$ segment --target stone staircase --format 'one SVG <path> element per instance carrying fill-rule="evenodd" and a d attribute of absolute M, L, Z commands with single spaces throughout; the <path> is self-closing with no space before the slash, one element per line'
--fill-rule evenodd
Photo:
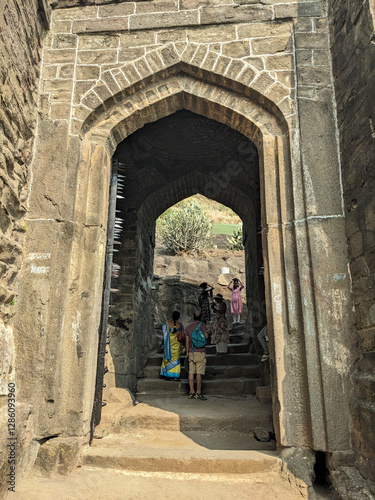
<path fill-rule="evenodd" d="M 229 350 L 227 355 L 215 355 L 215 346 L 208 346 L 208 365 L 203 387 L 203 392 L 209 396 L 206 402 L 185 397 L 188 391 L 186 370 L 182 369 L 181 382 L 167 381 L 159 377 L 162 352 L 151 357 L 144 371 L 144 378 L 139 381 L 136 399 L 126 389 L 110 388 L 107 405 L 103 408 L 101 425 L 96 428 L 92 445 L 82 455 L 83 469 L 101 474 L 106 470 L 112 473 L 119 471 L 129 477 L 133 474 L 176 481 L 180 484 L 205 484 L 209 478 L 219 485 L 215 494 L 212 489 L 210 494 L 220 498 L 233 498 L 229 491 L 222 497 L 223 487 L 248 484 L 248 491 L 255 490 L 250 497 L 261 498 L 275 497 L 276 492 L 269 485 L 274 485 L 278 492 L 284 491 L 277 498 L 289 499 L 307 498 L 305 485 L 295 480 L 275 452 L 276 443 L 273 435 L 271 402 L 261 404 L 254 394 L 262 382 L 259 376 L 259 357 L 249 353 L 250 343 L 244 341 L 243 326 L 238 326 L 231 332 Z M 254 496 L 256 489 L 266 488 L 259 497 Z M 188 491 L 188 498 L 196 498 L 196 492 Z M 237 498 L 247 498 L 247 493 L 241 492 Z M 211 498 L 202 492 L 197 498 Z"/>
<path fill-rule="evenodd" d="M 216 349 L 214 345 L 206 346 L 207 360 L 206 374 L 203 379 L 202 392 L 206 395 L 227 395 L 255 394 L 257 387 L 262 385 L 262 380 L 260 379 L 259 356 L 249 354 L 250 342 L 245 341 L 245 326 L 241 324 L 232 326 L 230 330 L 230 342 L 228 346 L 228 353 L 224 355 L 216 355 Z M 187 372 L 184 367 L 185 355 L 181 359 L 181 377 L 180 382 L 162 379 L 159 375 L 163 355 L 161 350 L 150 358 L 144 370 L 144 378 L 138 381 L 137 390 L 137 397 L 153 394 L 186 394 L 188 390 Z"/>

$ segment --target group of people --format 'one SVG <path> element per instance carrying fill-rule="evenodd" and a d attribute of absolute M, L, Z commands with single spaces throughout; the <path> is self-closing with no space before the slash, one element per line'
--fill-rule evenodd
<path fill-rule="evenodd" d="M 199 310 L 194 313 L 193 322 L 186 327 L 179 321 L 180 313 L 176 311 L 172 313 L 172 319 L 163 324 L 164 353 L 161 368 L 160 375 L 170 380 L 179 380 L 181 369 L 180 359 L 183 346 L 185 346 L 188 363 L 189 399 L 207 400 L 202 393 L 202 377 L 205 373 L 206 363 L 206 345 L 197 346 L 195 338 L 199 333 L 204 340 L 201 344 L 206 344 L 210 335 L 212 343 L 216 345 L 216 354 L 226 354 L 228 350 L 229 335 L 226 315 L 227 307 L 222 294 L 218 293 L 213 296 L 214 287 L 206 282 L 200 284 Z M 241 281 L 236 278 L 229 283 L 228 288 L 232 291 L 231 304 L 232 323 L 239 322 L 242 309 L 241 291 L 244 287 Z M 196 374 L 196 390 L 194 390 L 194 380 Z M 208 327 L 211 322 L 211 312 L 213 316 L 213 323 Z"/>

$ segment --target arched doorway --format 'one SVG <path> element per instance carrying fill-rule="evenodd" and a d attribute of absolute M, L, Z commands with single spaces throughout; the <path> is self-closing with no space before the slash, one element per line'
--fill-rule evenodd
<path fill-rule="evenodd" d="M 48 378 L 50 385 L 59 383 L 59 404 L 58 408 L 59 422 L 68 422 L 66 433 L 87 433 L 92 409 L 97 349 L 97 334 L 100 317 L 111 159 L 119 143 L 147 123 L 154 122 L 183 109 L 226 125 L 242 134 L 256 146 L 259 157 L 260 196 L 267 310 L 270 338 L 275 428 L 279 446 L 307 446 L 317 450 L 347 449 L 349 445 L 349 421 L 343 429 L 338 416 L 348 413 L 348 383 L 349 336 L 342 323 L 349 299 L 348 280 L 342 256 L 343 227 L 337 225 L 338 215 L 319 216 L 312 214 L 311 195 L 302 166 L 298 129 L 295 114 L 286 118 L 272 101 L 240 83 L 176 60 L 170 68 L 162 68 L 140 84 L 119 92 L 89 114 L 79 131 L 80 135 L 71 139 L 72 148 L 79 158 L 72 183 L 76 194 L 68 226 L 69 252 L 60 247 L 50 271 L 61 271 L 59 256 L 67 260 L 59 296 L 61 307 L 55 312 L 49 305 L 50 323 L 56 322 L 60 337 L 58 372 L 64 374 L 67 370 L 70 377 L 61 375 L 61 383 Z M 158 214 L 153 212 L 154 203 L 150 197 L 143 205 L 145 226 L 150 227 Z M 323 256 L 329 254 L 334 273 L 322 276 L 321 261 Z M 46 221 L 37 219 L 29 248 L 36 248 L 35 235 Z M 39 426 L 43 426 L 43 412 L 50 398 L 41 404 Z M 79 381 L 75 394 L 71 390 L 72 378 Z M 341 347 L 332 358 L 332 342 Z"/>
<path fill-rule="evenodd" d="M 135 390 L 137 377 L 139 378 L 150 354 L 156 346 L 157 338 L 149 332 L 154 332 L 151 290 L 155 240 L 155 224 L 157 217 L 171 205 L 192 194 L 200 193 L 232 207 L 241 217 L 244 229 L 246 256 L 246 292 L 247 302 L 254 310 L 253 315 L 259 319 L 259 310 L 264 297 L 264 288 L 258 286 L 258 274 L 262 264 L 260 237 L 261 220 L 258 153 L 255 145 L 241 134 L 225 125 L 186 110 L 180 110 L 175 113 L 145 126 L 119 144 L 113 158 L 121 164 L 121 173 L 124 177 L 124 188 L 117 202 L 117 215 L 121 220 L 123 230 L 114 260 L 121 270 L 114 287 L 118 293 L 112 295 L 111 324 L 127 326 L 132 322 L 132 336 L 119 332 L 119 339 L 113 339 L 110 350 L 115 354 L 112 358 L 116 372 L 115 377 L 117 385 Z M 250 313 L 248 329 L 252 329 L 252 317 Z"/>

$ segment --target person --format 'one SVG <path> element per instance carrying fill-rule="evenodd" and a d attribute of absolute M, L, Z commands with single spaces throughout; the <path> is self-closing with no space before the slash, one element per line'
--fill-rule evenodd
<path fill-rule="evenodd" d="M 212 295 L 214 287 L 212 285 L 208 285 L 207 282 L 203 282 L 199 286 L 201 290 L 200 294 L 198 298 L 199 307 L 203 323 L 207 324 L 211 319 L 211 314 L 209 300 L 209 295 L 212 299 Z"/>
<path fill-rule="evenodd" d="M 243 283 L 239 279 L 235 278 L 229 283 L 228 288 L 232 291 L 231 302 L 231 312 L 233 320 L 233 323 L 240 322 L 240 316 L 242 312 L 243 308 L 241 296 L 241 291 L 244 287 Z M 233 287 L 231 285 L 233 281 Z"/>
<path fill-rule="evenodd" d="M 162 327 L 163 331 L 164 353 L 160 373 L 160 375 L 169 380 L 173 379 L 179 381 L 180 378 L 181 368 L 180 360 L 182 347 L 179 337 L 184 339 L 184 327 L 182 323 L 178 321 L 180 317 L 180 313 L 177 311 L 172 312 L 172 319 L 164 323 Z"/>
<path fill-rule="evenodd" d="M 262 346 L 264 351 L 261 361 L 262 362 L 266 361 L 269 357 L 268 336 L 268 325 L 266 324 L 258 334 L 257 337 L 260 342 Z"/>
<path fill-rule="evenodd" d="M 212 343 L 216 344 L 216 354 L 224 354 L 228 352 L 227 345 L 229 341 L 229 336 L 227 323 L 226 316 L 226 303 L 224 302 L 222 294 L 218 293 L 214 298 L 212 306 L 213 312 L 215 316 L 214 319 L 214 324 L 212 330 L 212 334 L 211 339 Z"/>
<path fill-rule="evenodd" d="M 187 326 L 185 333 L 185 344 L 189 362 L 189 372 L 188 376 L 189 388 L 189 392 L 188 399 L 208 400 L 202 393 L 202 378 L 205 373 L 206 361 L 206 348 L 193 348 L 191 339 L 193 331 L 199 326 L 207 340 L 208 334 L 206 326 L 204 322 L 202 322 L 202 317 L 200 312 L 196 311 L 193 317 L 194 321 Z M 196 391 L 194 391 L 194 380 L 196 374 Z"/>

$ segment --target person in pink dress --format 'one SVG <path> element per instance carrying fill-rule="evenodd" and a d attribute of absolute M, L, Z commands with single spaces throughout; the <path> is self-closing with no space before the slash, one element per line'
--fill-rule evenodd
<path fill-rule="evenodd" d="M 231 302 L 231 312 L 233 320 L 233 323 L 240 322 L 240 317 L 243 308 L 241 296 L 241 291 L 244 287 L 243 283 L 239 279 L 235 278 L 229 283 L 228 288 L 232 291 Z M 233 286 L 231 286 L 232 284 L 233 282 Z"/>

